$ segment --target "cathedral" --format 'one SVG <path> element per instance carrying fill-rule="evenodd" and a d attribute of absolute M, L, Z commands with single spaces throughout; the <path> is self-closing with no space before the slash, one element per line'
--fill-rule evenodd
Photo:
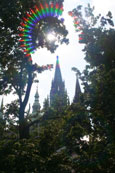
<path fill-rule="evenodd" d="M 50 105 L 51 106 L 57 108 L 55 109 L 60 109 L 65 106 L 67 106 L 69 101 L 66 88 L 65 87 L 65 83 L 62 78 L 61 70 L 59 62 L 59 58 L 58 55 L 56 61 L 55 72 L 54 77 L 51 84 L 50 97 L 50 101 L 49 99 Z M 76 75 L 76 82 L 75 91 L 75 95 L 73 101 L 73 103 L 78 103 L 80 98 L 81 90 L 78 77 Z M 35 114 L 35 112 L 39 112 L 40 110 L 39 98 L 38 91 L 38 87 L 37 90 L 35 94 L 35 98 L 33 106 L 33 112 L 31 113 Z"/>
<path fill-rule="evenodd" d="M 50 101 L 49 99 L 50 106 L 60 110 L 68 105 L 70 103 L 68 103 L 69 101 L 66 88 L 65 87 L 65 83 L 63 79 L 62 78 L 61 70 L 59 62 L 59 58 L 58 55 L 56 61 L 55 72 L 54 77 L 51 84 L 50 97 Z M 40 111 L 40 106 L 39 99 L 38 88 L 37 86 L 36 92 L 34 98 L 35 96 L 34 102 L 32 107 L 33 109 L 32 108 L 33 121 L 34 119 L 34 115 L 39 112 L 39 116 L 41 116 Z M 76 77 L 76 78 L 75 95 L 73 101 L 73 103 L 78 103 L 80 98 L 81 90 L 78 77 Z M 0 107 L 0 118 L 3 118 L 3 109 L 2 111 L 3 103 L 3 99 Z"/>

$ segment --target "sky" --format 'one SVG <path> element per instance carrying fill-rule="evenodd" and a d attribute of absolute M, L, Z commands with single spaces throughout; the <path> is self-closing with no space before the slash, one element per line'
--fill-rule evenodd
<path fill-rule="evenodd" d="M 113 0 L 65 0 L 64 5 L 64 10 L 63 17 L 65 20 L 65 24 L 67 29 L 69 33 L 68 35 L 69 41 L 69 45 L 65 45 L 65 44 L 59 46 L 59 48 L 52 54 L 51 52 L 44 48 L 45 49 L 40 49 L 37 51 L 35 53 L 32 57 L 34 63 L 36 63 L 40 65 L 53 64 L 54 66 L 53 70 L 49 71 L 46 71 L 38 75 L 39 85 L 38 83 L 38 88 L 40 103 L 42 107 L 42 105 L 44 100 L 50 93 L 51 86 L 51 82 L 54 77 L 55 66 L 56 62 L 56 57 L 58 54 L 59 58 L 60 66 L 63 80 L 65 81 L 65 86 L 67 90 L 71 102 L 72 102 L 75 92 L 76 77 L 74 72 L 70 69 L 73 67 L 76 67 L 82 72 L 85 67 L 86 63 L 84 59 L 84 54 L 82 50 L 84 46 L 83 45 L 78 43 L 78 36 L 73 25 L 73 21 L 71 17 L 68 15 L 68 11 L 70 11 L 76 7 L 78 5 L 85 5 L 88 3 L 90 3 L 95 6 L 95 13 L 98 14 L 100 13 L 104 15 L 105 14 L 109 11 L 112 11 L 114 18 L 115 16 L 115 1 Z M 36 91 L 37 84 L 33 84 L 30 96 L 29 102 L 32 106 L 34 100 L 34 96 Z M 4 96 L 4 100 L 5 104 L 11 102 L 12 95 L 9 96 Z M 3 96 L 0 96 L 0 101 L 2 97 Z"/>

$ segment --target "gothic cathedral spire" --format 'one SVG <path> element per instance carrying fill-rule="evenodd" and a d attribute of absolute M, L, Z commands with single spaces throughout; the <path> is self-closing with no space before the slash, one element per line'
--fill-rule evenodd
<path fill-rule="evenodd" d="M 55 72 L 54 81 L 58 83 L 57 84 L 64 82 L 62 81 L 62 77 L 59 63 L 59 57 L 57 55 L 56 67 Z"/>
<path fill-rule="evenodd" d="M 62 79 L 61 71 L 59 63 L 59 57 L 57 56 L 55 71 L 54 79 L 52 80 L 52 84 L 50 94 L 50 105 L 53 106 L 55 104 L 62 105 L 62 106 L 67 104 L 67 99 L 66 101 L 67 97 L 67 91 L 65 89 L 65 84 L 63 80 Z"/>

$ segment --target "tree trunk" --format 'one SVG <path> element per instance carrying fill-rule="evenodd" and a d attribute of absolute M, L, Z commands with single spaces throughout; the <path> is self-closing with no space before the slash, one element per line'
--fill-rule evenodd
<path fill-rule="evenodd" d="M 24 115 L 25 111 L 25 109 L 27 105 L 29 98 L 30 93 L 33 81 L 32 74 L 32 72 L 30 71 L 28 71 L 28 83 L 25 95 L 23 102 L 22 103 L 22 99 L 20 102 L 19 117 L 19 135 L 20 139 L 29 138 L 29 127 L 26 119 Z M 21 95 L 20 94 L 19 98 L 23 97 Z"/>
<path fill-rule="evenodd" d="M 20 106 L 19 117 L 19 135 L 20 139 L 29 138 L 29 130 L 27 122 L 24 117 L 24 111 L 23 106 Z"/>

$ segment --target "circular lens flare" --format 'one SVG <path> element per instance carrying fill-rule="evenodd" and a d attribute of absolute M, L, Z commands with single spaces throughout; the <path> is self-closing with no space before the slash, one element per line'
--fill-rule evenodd
<path fill-rule="evenodd" d="M 18 29 L 22 32 L 19 34 L 20 40 L 19 38 L 20 44 L 20 46 L 23 50 L 25 55 L 28 56 L 29 56 L 34 53 L 34 52 L 40 44 L 40 41 L 38 40 L 36 40 L 36 45 L 34 42 L 34 37 L 33 39 L 34 31 L 34 30 L 41 20 L 44 20 L 44 18 L 51 17 L 56 18 L 60 20 L 60 18 L 59 18 L 62 14 L 63 10 L 62 6 L 61 6 L 57 3 L 46 3 L 44 4 L 40 3 L 39 5 L 39 9 L 36 5 L 33 11 L 31 8 L 30 10 L 27 14 L 26 19 L 24 16 L 21 24 L 21 29 Z M 45 35 L 45 37 L 47 41 L 50 45 L 54 40 L 55 43 L 56 39 L 56 34 L 51 32 L 48 33 L 50 34 Z M 47 37 L 48 35 L 48 39 Z"/>

